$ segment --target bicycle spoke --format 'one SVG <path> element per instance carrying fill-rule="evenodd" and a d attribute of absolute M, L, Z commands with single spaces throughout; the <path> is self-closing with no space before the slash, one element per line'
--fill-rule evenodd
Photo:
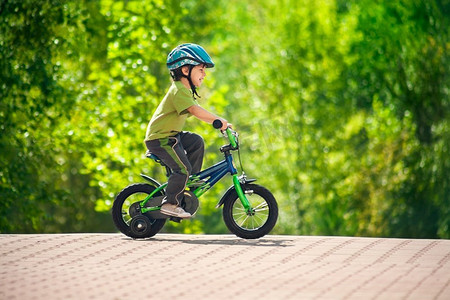
<path fill-rule="evenodd" d="M 246 217 L 239 226 L 242 227 L 243 225 L 247 220 L 249 216 L 246 216 Z"/>
<path fill-rule="evenodd" d="M 255 207 L 254 211 L 257 212 L 269 211 L 269 207 L 265 207 L 263 208 L 256 209 Z"/>
<path fill-rule="evenodd" d="M 242 212 L 236 213 L 236 211 L 233 215 L 236 222 L 240 227 L 255 230 L 259 228 L 266 222 L 267 218 L 267 216 L 254 215 L 251 216 L 249 214 L 248 216 L 246 212 Z"/>
<path fill-rule="evenodd" d="M 250 228 L 255 229 L 259 228 L 259 224 L 260 225 L 258 221 L 255 217 L 256 216 L 252 216 L 251 219 L 251 225 L 252 227 Z"/>
<path fill-rule="evenodd" d="M 245 214 L 240 214 L 242 215 L 235 215 L 235 219 L 237 223 L 241 220 L 245 220 L 244 221 L 249 217 Z"/>
<path fill-rule="evenodd" d="M 236 220 L 239 220 L 248 216 L 247 215 L 245 212 L 239 213 L 239 212 L 237 213 L 233 213 L 233 217 L 234 216 Z"/>
<path fill-rule="evenodd" d="M 267 202 L 263 201 L 262 202 L 254 208 L 256 209 L 254 210 L 258 209 L 268 207 L 268 206 Z"/>
<path fill-rule="evenodd" d="M 260 224 L 260 225 L 264 224 L 267 218 L 264 218 L 259 215 L 256 215 L 254 216 L 255 220 L 258 220 L 258 224 Z"/>

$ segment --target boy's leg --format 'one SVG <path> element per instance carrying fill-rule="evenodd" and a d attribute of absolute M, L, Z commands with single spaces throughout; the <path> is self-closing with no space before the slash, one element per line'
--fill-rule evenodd
<path fill-rule="evenodd" d="M 166 189 L 166 202 L 175 205 L 179 206 L 179 205 L 183 198 L 183 193 L 185 189 L 187 181 L 192 169 L 191 165 L 181 144 L 179 135 L 163 139 L 148 141 L 146 143 L 148 150 L 157 156 L 172 170 L 172 174 L 170 175 Z"/>
<path fill-rule="evenodd" d="M 187 157 L 192 167 L 192 171 L 191 174 L 194 174 L 200 172 L 202 166 L 204 154 L 204 142 L 203 138 L 199 135 L 194 133 L 188 132 L 181 132 L 179 135 L 182 146 L 185 150 L 187 154 Z"/>

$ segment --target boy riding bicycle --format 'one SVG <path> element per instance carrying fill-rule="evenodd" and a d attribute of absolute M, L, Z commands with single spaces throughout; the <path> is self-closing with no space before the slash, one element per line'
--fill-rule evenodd
<path fill-rule="evenodd" d="M 224 130 L 231 125 L 226 120 L 215 115 L 200 106 L 197 102 L 195 96 L 198 96 L 196 89 L 201 86 L 206 75 L 206 68 L 213 68 L 214 64 L 207 52 L 199 45 L 189 43 L 177 46 L 169 54 L 167 60 L 167 66 L 173 79 L 172 84 L 167 93 L 155 111 L 148 125 L 144 142 L 148 150 L 159 158 L 172 170 L 166 189 L 166 196 L 161 207 L 161 212 L 167 215 L 182 218 L 188 218 L 192 215 L 180 207 L 189 175 L 199 172 L 202 166 L 204 151 L 204 141 L 200 135 L 182 130 L 187 118 L 192 115 L 201 120 L 210 124 L 217 119 L 222 121 L 223 125 L 221 129 Z"/>

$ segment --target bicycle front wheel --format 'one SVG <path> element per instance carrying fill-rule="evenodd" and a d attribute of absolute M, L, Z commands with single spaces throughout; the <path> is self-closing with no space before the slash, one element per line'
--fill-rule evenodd
<path fill-rule="evenodd" d="M 231 192 L 224 201 L 223 218 L 226 225 L 230 231 L 239 237 L 247 239 L 257 239 L 269 233 L 275 225 L 278 217 L 278 206 L 274 197 L 270 191 L 260 185 L 252 184 L 246 184 L 244 190 L 246 196 L 252 208 L 250 211 L 246 211 L 239 198 L 236 191 Z"/>

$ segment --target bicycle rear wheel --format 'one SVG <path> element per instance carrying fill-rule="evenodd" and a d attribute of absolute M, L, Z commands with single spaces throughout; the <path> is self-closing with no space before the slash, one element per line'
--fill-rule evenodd
<path fill-rule="evenodd" d="M 269 233 L 275 225 L 278 217 L 278 206 L 274 197 L 270 191 L 260 185 L 252 184 L 246 184 L 244 191 L 251 205 L 252 209 L 249 213 L 243 206 L 235 190 L 228 195 L 226 199 L 224 199 L 223 218 L 226 225 L 230 231 L 239 237 L 247 239 L 257 239 Z"/>
<path fill-rule="evenodd" d="M 132 230 L 131 226 L 134 224 L 133 217 L 140 215 L 136 209 L 140 202 L 144 200 L 148 195 L 156 189 L 154 186 L 147 184 L 133 184 L 122 190 L 117 196 L 113 204 L 112 215 L 114 223 L 118 230 L 124 234 L 132 238 L 145 238 L 152 237 L 161 230 L 165 223 L 166 219 L 154 219 L 143 214 L 143 216 L 149 219 L 150 228 L 143 231 Z M 162 195 L 160 193 L 156 193 L 154 197 Z M 146 224 L 146 222 L 142 222 L 137 225 Z"/>

